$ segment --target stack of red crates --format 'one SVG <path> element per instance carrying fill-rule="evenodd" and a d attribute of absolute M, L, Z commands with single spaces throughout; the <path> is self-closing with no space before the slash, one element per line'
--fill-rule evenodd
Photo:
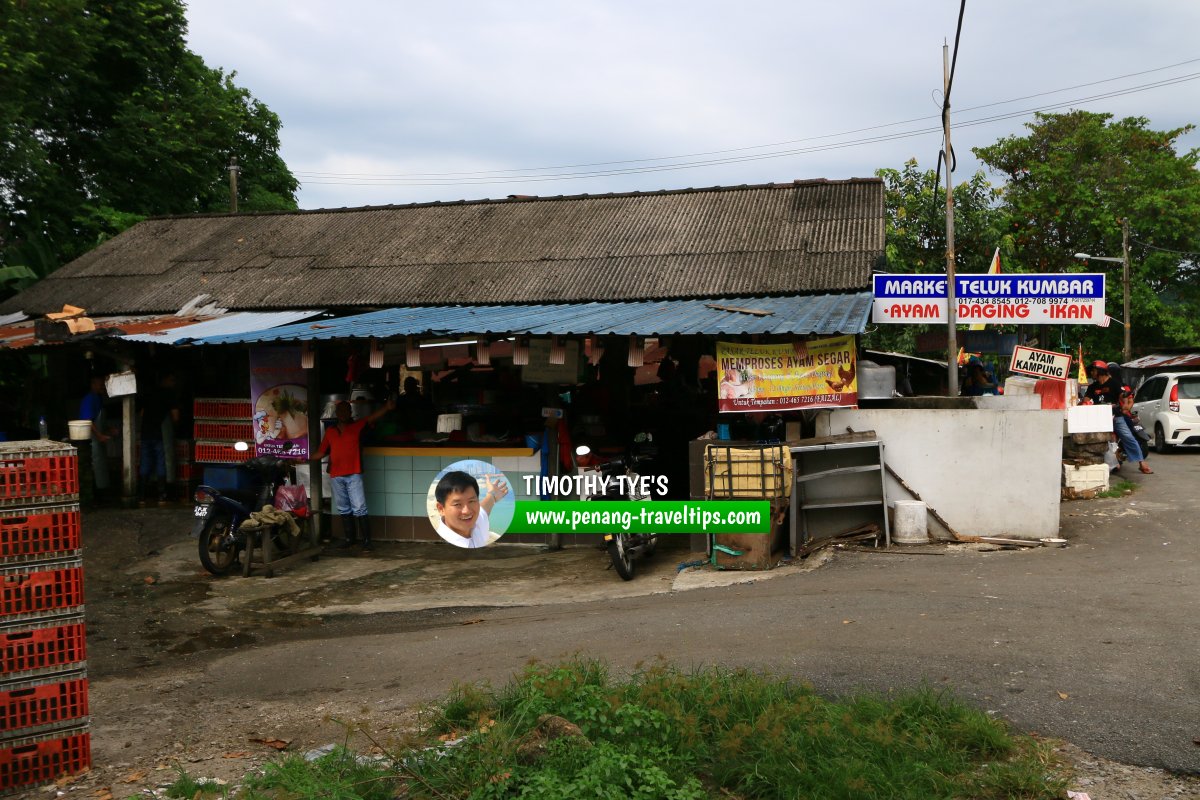
<path fill-rule="evenodd" d="M 24 789 L 87 769 L 91 762 L 86 659 L 81 528 L 76 450 L 67 444 L 42 440 L 0 443 L 0 795 Z"/>
<path fill-rule="evenodd" d="M 193 406 L 194 430 L 194 461 L 198 464 L 225 464 L 240 463 L 254 456 L 254 440 L 252 422 L 252 408 L 250 400 L 223 398 L 196 398 Z M 239 441 L 244 441 L 250 445 L 249 450 L 239 451 L 232 446 Z"/>

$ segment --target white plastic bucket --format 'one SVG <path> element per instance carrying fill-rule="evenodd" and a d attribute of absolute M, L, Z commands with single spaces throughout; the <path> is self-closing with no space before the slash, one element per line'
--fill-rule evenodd
<path fill-rule="evenodd" d="M 898 544 L 925 544 L 929 542 L 928 533 L 928 516 L 926 503 L 919 501 L 895 501 L 894 506 L 894 522 L 891 533 L 892 542 Z"/>
<path fill-rule="evenodd" d="M 70 440 L 77 441 L 87 440 L 91 438 L 91 420 L 70 420 L 68 423 L 68 431 Z"/>

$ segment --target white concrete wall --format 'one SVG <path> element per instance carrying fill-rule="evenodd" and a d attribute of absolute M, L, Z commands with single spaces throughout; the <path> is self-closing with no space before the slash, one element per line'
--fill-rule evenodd
<path fill-rule="evenodd" d="M 1061 490 L 1063 410 L 937 409 L 840 409 L 821 414 L 817 420 L 816 436 L 845 433 L 848 426 L 856 431 L 875 430 L 885 445 L 885 460 L 930 506 L 938 511 L 960 534 L 1028 538 L 1054 537 L 1058 533 Z M 887 491 L 889 503 L 913 498 L 888 475 Z M 936 538 L 951 538 L 930 514 L 930 533 Z"/>

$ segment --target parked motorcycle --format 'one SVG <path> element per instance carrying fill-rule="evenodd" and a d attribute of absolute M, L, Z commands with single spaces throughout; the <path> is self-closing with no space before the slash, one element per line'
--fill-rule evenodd
<path fill-rule="evenodd" d="M 247 538 L 250 534 L 240 528 L 252 513 L 272 504 L 278 487 L 283 484 L 287 471 L 288 463 L 274 456 L 260 456 L 239 464 L 236 468 L 250 472 L 251 488 L 242 492 L 217 489 L 207 485 L 200 485 L 195 494 L 194 519 L 192 536 L 198 539 L 198 550 L 200 561 L 207 571 L 218 576 L 227 574 L 239 563 L 242 552 L 247 549 Z"/>
<path fill-rule="evenodd" d="M 649 501 L 650 496 L 632 493 L 638 477 L 637 468 L 653 459 L 654 455 L 649 434 L 639 434 L 633 449 L 622 458 L 616 458 L 586 469 L 595 469 L 605 478 L 614 479 L 623 475 L 630 479 L 625 489 L 613 479 L 604 493 L 583 498 L 589 500 L 625 501 Z M 604 534 L 604 541 L 614 569 L 622 579 L 628 581 L 634 577 L 636 560 L 641 557 L 653 555 L 657 547 L 658 534 L 644 533 L 615 532 Z M 576 456 L 589 456 L 592 452 L 586 444 L 576 448 Z"/>

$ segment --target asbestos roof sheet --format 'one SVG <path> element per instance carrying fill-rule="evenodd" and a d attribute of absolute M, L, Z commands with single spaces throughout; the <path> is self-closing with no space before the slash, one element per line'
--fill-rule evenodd
<path fill-rule="evenodd" d="M 140 222 L 1 304 L 0 311 L 43 314 L 68 302 L 96 314 L 166 313 L 180 308 L 200 291 L 219 306 L 237 310 L 519 304 L 807 294 L 864 291 L 884 254 L 884 191 L 878 178 L 638 193 L 498 200 L 314 211 L 159 218 Z"/>
<path fill-rule="evenodd" d="M 444 336 L 499 334 L 567 335 L 572 334 L 659 335 L 682 334 L 721 335 L 752 334 L 855 334 L 863 332 L 871 309 L 872 294 L 864 292 L 853 294 L 780 297 L 731 297 L 707 299 L 540 305 L 473 306 L 438 306 L 397 308 L 336 319 L 324 319 L 247 334 L 207 337 L 193 343 L 203 345 L 367 338 L 385 339 L 404 336 Z"/>

